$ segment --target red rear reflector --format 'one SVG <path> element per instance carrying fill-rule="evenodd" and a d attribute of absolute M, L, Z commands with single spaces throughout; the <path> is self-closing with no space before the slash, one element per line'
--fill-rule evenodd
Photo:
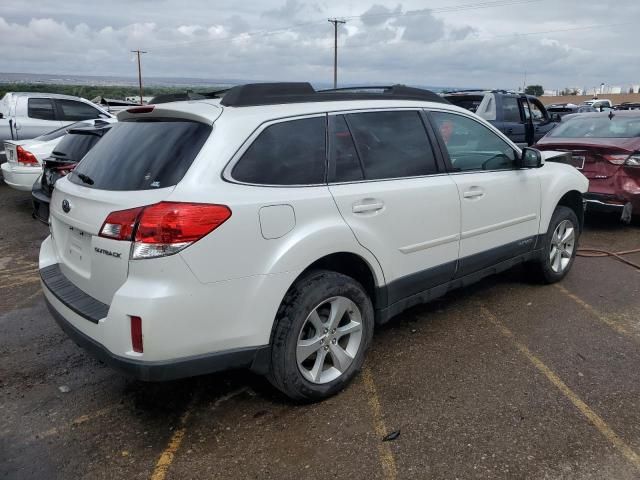
<path fill-rule="evenodd" d="M 154 105 L 150 105 L 152 106 L 147 106 L 135 107 L 125 110 L 129 113 L 136 114 L 145 113 L 149 113 L 153 111 L 155 107 Z"/>
<path fill-rule="evenodd" d="M 134 352 L 143 353 L 143 339 L 142 332 L 141 317 L 135 316 L 130 316 L 131 326 L 131 334 L 132 346 Z"/>
<path fill-rule="evenodd" d="M 167 244 L 197 241 L 215 229 L 223 223 L 232 215 L 228 207 L 221 205 L 217 205 L 193 203 L 162 202 L 145 208 L 139 220 L 135 236 L 135 241 L 150 244 Z"/>
<path fill-rule="evenodd" d="M 132 240 L 132 237 L 135 226 L 140 213 L 144 207 L 139 207 L 131 209 L 112 212 L 104 222 L 100 230 L 99 236 L 119 240 Z"/>
<path fill-rule="evenodd" d="M 30 152 L 26 150 L 21 146 L 17 146 L 17 163 L 27 166 L 40 166 L 35 156 Z"/>

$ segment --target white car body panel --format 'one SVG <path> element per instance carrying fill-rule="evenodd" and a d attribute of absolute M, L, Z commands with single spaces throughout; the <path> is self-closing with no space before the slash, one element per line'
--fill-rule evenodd
<path fill-rule="evenodd" d="M 362 258 L 371 270 L 376 288 L 384 288 L 392 282 L 464 257 L 546 232 L 550 218 L 561 196 L 570 191 L 586 192 L 588 181 L 570 166 L 548 163 L 539 169 L 461 174 L 442 174 L 417 178 L 301 187 L 254 186 L 234 182 L 229 176 L 229 168 L 265 124 L 283 118 L 323 114 L 327 112 L 379 109 L 430 109 L 460 113 L 481 122 L 520 152 L 518 148 L 489 123 L 458 107 L 420 101 L 365 100 L 344 102 L 324 102 L 238 108 L 222 107 L 217 102 L 197 101 L 162 104 L 149 113 L 120 112 L 118 119 L 177 116 L 213 124 L 214 130 L 177 186 L 157 190 L 125 191 L 99 190 L 72 183 L 67 177 L 58 182 L 51 201 L 52 234 L 41 246 L 40 269 L 56 264 L 74 285 L 109 307 L 108 315 L 95 325 L 68 309 L 42 284 L 49 302 L 68 322 L 118 357 L 148 361 L 169 361 L 216 352 L 268 345 L 277 310 L 294 280 L 315 261 L 331 254 L 350 253 Z M 129 260 L 130 243 L 96 236 L 109 212 L 151 204 L 161 201 L 192 202 L 228 205 L 233 214 L 223 225 L 177 254 L 153 259 Z M 128 319 L 133 315 L 143 318 L 144 354 L 132 351 Z M 353 206 L 368 198 L 383 200 L 380 210 L 354 213 Z M 479 185 L 486 195 L 473 201 L 464 197 L 464 190 Z M 116 252 L 121 258 L 101 255 L 95 248 Z M 69 201 L 71 212 L 62 211 L 62 200 Z"/>

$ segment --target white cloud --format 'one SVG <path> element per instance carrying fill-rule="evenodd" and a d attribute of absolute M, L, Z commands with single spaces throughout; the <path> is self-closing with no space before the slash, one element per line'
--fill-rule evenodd
<path fill-rule="evenodd" d="M 365 1 L 311 3 L 300 0 L 233 1 L 218 0 L 215 10 L 207 0 L 160 1 L 142 0 L 119 0 L 89 5 L 83 0 L 56 2 L 33 0 L 26 9 L 23 1 L 4 0 L 0 9 L 0 55 L 3 71 L 72 74 L 133 75 L 129 50 L 140 47 L 150 52 L 143 58 L 145 75 L 251 79 L 332 81 L 333 30 L 326 18 L 345 16 L 349 22 L 340 28 L 339 64 L 342 83 L 399 82 L 422 85 L 512 87 L 521 85 L 525 70 L 530 81 L 552 88 L 574 85 L 608 83 L 626 84 L 640 81 L 633 59 L 636 41 L 632 26 L 574 29 L 604 23 L 626 22 L 640 15 L 640 1 L 626 0 L 593 2 L 541 0 L 526 4 L 453 12 L 426 11 L 421 0 L 370 3 Z M 551 32 L 529 36 L 529 32 Z M 281 30 L 288 25 L 296 25 L 290 30 Z"/>

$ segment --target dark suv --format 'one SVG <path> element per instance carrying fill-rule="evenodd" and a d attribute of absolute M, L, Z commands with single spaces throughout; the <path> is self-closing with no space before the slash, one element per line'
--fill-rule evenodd
<path fill-rule="evenodd" d="M 49 205 L 55 182 L 60 178 L 65 176 L 72 171 L 89 150 L 110 130 L 113 124 L 96 120 L 92 126 L 82 126 L 69 129 L 67 134 L 58 144 L 50 156 L 43 161 L 43 172 L 41 176 L 34 184 L 32 188 L 33 218 L 48 224 L 49 216 Z"/>
<path fill-rule="evenodd" d="M 520 147 L 533 145 L 555 127 L 560 120 L 559 115 L 549 113 L 537 97 L 529 95 L 501 90 L 494 90 L 490 91 L 464 91 L 446 92 L 443 97 L 453 104 L 470 110 L 491 123 Z"/>

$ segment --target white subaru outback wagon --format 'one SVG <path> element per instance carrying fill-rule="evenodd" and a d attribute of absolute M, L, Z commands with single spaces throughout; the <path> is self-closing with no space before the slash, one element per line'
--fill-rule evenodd
<path fill-rule="evenodd" d="M 51 203 L 50 236 L 42 243 L 39 265 L 44 295 L 52 315 L 69 337 L 107 363 L 147 381 L 167 380 L 233 368 L 248 368 L 266 375 L 276 387 L 295 400 L 316 400 L 330 396 L 346 386 L 362 366 L 376 323 L 384 322 L 406 309 L 523 262 L 545 283 L 563 279 L 574 261 L 583 217 L 582 195 L 587 189 L 587 179 L 567 164 L 546 162 L 539 151 L 519 148 L 488 123 L 428 91 L 394 85 L 381 91 L 316 91 L 305 82 L 235 86 L 220 100 L 204 100 L 137 107 L 118 114 L 119 121 L 70 175 L 57 182 Z"/>

